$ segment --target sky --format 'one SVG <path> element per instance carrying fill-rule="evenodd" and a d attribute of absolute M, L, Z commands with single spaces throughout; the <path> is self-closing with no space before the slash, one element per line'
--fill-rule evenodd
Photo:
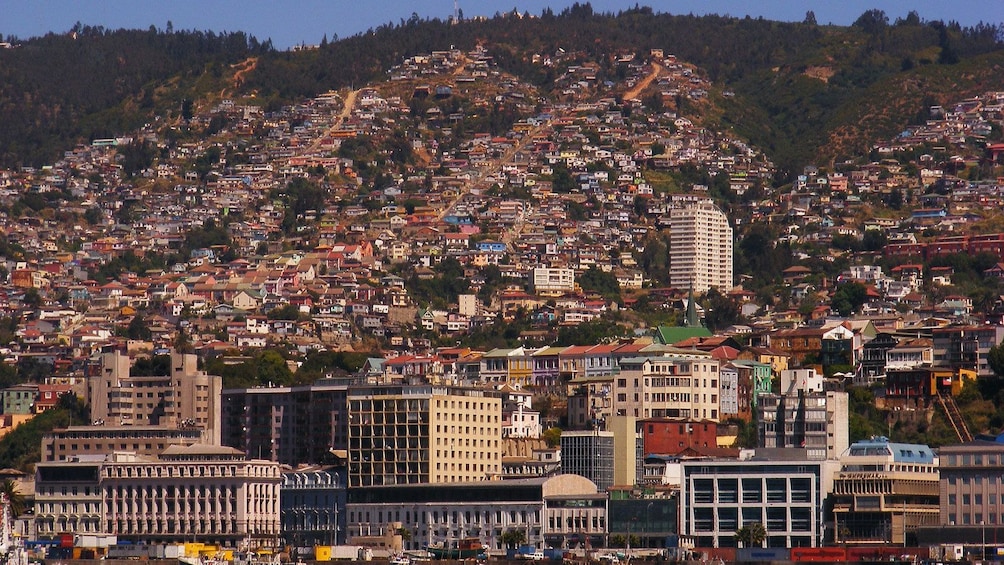
<path fill-rule="evenodd" d="M 453 12 L 455 0 L 299 0 L 295 2 L 270 0 L 0 0 L 0 34 L 5 38 L 12 35 L 22 39 L 71 29 L 76 22 L 108 29 L 129 28 L 147 29 L 152 25 L 163 30 L 169 20 L 175 30 L 245 31 L 261 40 L 272 39 L 275 48 L 283 49 L 302 44 L 318 44 L 322 38 L 348 37 L 388 22 L 398 23 L 415 13 L 421 18 L 448 18 Z M 630 0 L 591 0 L 594 11 L 615 12 L 638 5 L 651 7 L 655 12 L 706 14 L 712 13 L 742 17 L 747 15 L 785 21 L 801 21 L 811 9 L 820 24 L 849 25 L 868 9 L 883 9 L 891 21 L 905 16 L 909 10 L 916 10 L 923 20 L 954 20 L 968 27 L 981 21 L 995 24 L 1004 22 L 1004 2 L 1000 0 L 964 0 L 958 3 L 939 0 L 708 0 L 652 0 L 645 2 Z M 499 10 L 510 11 L 514 8 L 537 15 L 547 6 L 556 13 L 572 4 L 572 0 L 456 0 L 465 17 L 494 15 Z"/>

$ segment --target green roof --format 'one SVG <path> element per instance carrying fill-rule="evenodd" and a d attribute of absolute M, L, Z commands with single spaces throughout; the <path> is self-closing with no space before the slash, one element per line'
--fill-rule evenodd
<path fill-rule="evenodd" d="M 695 337 L 709 337 L 713 335 L 706 327 L 689 327 L 659 326 L 656 331 L 656 339 L 661 343 L 669 345 L 688 339 Z"/>

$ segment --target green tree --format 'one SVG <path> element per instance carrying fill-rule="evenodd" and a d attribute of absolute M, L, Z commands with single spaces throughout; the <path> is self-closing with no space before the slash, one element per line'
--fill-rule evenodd
<path fill-rule="evenodd" d="M 10 514 L 10 518 L 12 521 L 25 512 L 25 497 L 19 490 L 16 482 L 11 479 L 5 479 L 0 485 L 0 494 L 8 501 Z"/>
<path fill-rule="evenodd" d="M 499 535 L 499 540 L 507 549 L 514 549 L 526 543 L 526 535 L 523 529 L 510 528 Z"/>
<path fill-rule="evenodd" d="M 856 282 L 846 282 L 839 286 L 832 297 L 831 308 L 836 311 L 842 316 L 848 316 L 859 311 L 867 300 L 867 289 L 862 283 Z"/>
<path fill-rule="evenodd" d="M 136 340 L 151 340 L 152 334 L 148 324 L 141 314 L 137 313 L 130 322 L 127 329 L 127 335 L 129 339 Z"/>
<path fill-rule="evenodd" d="M 765 526 L 760 522 L 753 522 L 746 524 L 735 532 L 736 541 L 741 543 L 743 547 L 762 547 L 763 543 L 766 538 L 767 532 Z"/>
<path fill-rule="evenodd" d="M 547 446 L 552 448 L 560 446 L 560 439 L 562 431 L 560 428 L 553 427 L 546 430 L 541 434 L 541 438 L 544 439 Z"/>
<path fill-rule="evenodd" d="M 602 271 L 593 265 L 578 278 L 578 283 L 584 291 L 590 291 L 595 292 L 608 299 L 616 299 L 620 297 L 620 288 L 616 277 L 611 273 Z"/>
<path fill-rule="evenodd" d="M 988 365 L 997 377 L 1004 377 L 1004 342 L 1003 342 L 990 348 L 987 358 Z"/>

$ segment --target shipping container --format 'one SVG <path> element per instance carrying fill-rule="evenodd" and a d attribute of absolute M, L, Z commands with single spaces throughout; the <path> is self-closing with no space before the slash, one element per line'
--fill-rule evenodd
<path fill-rule="evenodd" d="M 820 547 L 814 548 L 800 547 L 798 548 L 791 548 L 790 553 L 790 557 L 791 561 L 800 562 L 823 562 L 846 561 L 846 552 L 845 548 L 837 547 Z"/>
<path fill-rule="evenodd" d="M 757 548 L 741 548 L 736 550 L 736 558 L 737 562 L 776 561 L 788 561 L 790 556 L 788 548 Z"/>

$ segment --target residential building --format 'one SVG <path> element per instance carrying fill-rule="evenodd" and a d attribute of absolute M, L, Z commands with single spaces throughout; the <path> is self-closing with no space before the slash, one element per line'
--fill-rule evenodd
<path fill-rule="evenodd" d="M 630 416 L 612 416 L 609 421 L 607 430 L 573 431 L 562 432 L 560 440 L 562 472 L 568 474 L 577 474 L 590 479 L 602 490 L 608 489 L 614 486 L 632 486 L 641 482 L 643 467 L 643 443 L 637 431 L 637 420 Z"/>
<path fill-rule="evenodd" d="M 701 352 L 681 351 L 673 354 L 668 353 L 661 356 L 624 358 L 620 360 L 620 373 L 615 376 L 613 382 L 613 414 L 634 416 L 640 418 L 674 418 L 719 420 L 719 382 L 720 362 L 709 355 Z"/>
<path fill-rule="evenodd" d="M 915 547 L 921 540 L 916 533 L 919 526 L 938 524 L 939 518 L 939 485 L 938 458 L 927 445 L 894 443 L 882 436 L 853 443 L 840 458 L 840 471 L 834 479 L 832 495 L 834 518 L 834 544 L 888 544 Z"/>
<path fill-rule="evenodd" d="M 563 268 L 535 267 L 532 272 L 532 288 L 537 294 L 546 295 L 552 294 L 559 295 L 574 292 L 575 288 L 575 269 Z"/>
<path fill-rule="evenodd" d="M 662 418 L 660 419 L 647 419 L 639 421 L 644 448 L 646 458 L 652 454 L 665 455 L 677 455 L 689 449 L 717 449 L 717 422 L 709 420 L 691 420 Z"/>
<path fill-rule="evenodd" d="M 934 329 L 933 333 L 934 365 L 977 370 L 977 377 L 983 378 L 993 376 L 993 372 L 988 363 L 987 358 L 990 349 L 1004 341 L 1004 326 L 992 325 L 984 326 L 948 326 Z"/>
<path fill-rule="evenodd" d="M 482 389 L 424 385 L 353 386 L 348 392 L 349 420 L 349 487 L 406 484 L 466 482 L 496 478 L 501 474 L 502 403 L 499 393 Z"/>
<path fill-rule="evenodd" d="M 733 231 L 725 214 L 709 201 L 690 204 L 684 207 L 671 209 L 670 217 L 670 285 L 682 289 L 690 288 L 697 293 L 703 293 L 712 288 L 717 288 L 725 292 L 734 286 L 733 261 Z"/>
<path fill-rule="evenodd" d="M 823 459 L 834 460 L 847 449 L 849 443 L 848 430 L 848 396 L 846 392 L 823 391 L 822 376 L 811 369 L 781 371 L 781 394 L 761 394 L 758 399 L 759 406 L 757 418 L 759 445 L 766 448 L 805 448 L 808 459 L 817 460 Z"/>

